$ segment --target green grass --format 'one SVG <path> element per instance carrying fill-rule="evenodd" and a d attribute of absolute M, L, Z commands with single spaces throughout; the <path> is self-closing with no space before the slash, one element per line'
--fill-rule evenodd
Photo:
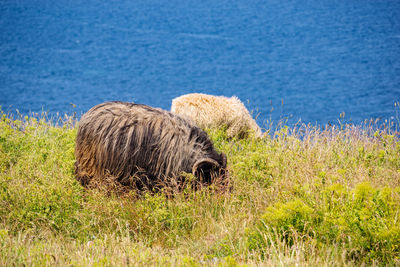
<path fill-rule="evenodd" d="M 44 117 L 15 119 L 1 113 L 0 126 L 0 266 L 25 265 L 47 266 L 62 265 L 85 266 L 148 265 L 192 266 L 211 265 L 221 266 L 260 265 L 288 266 L 295 265 L 327 266 L 400 265 L 400 142 L 395 133 L 385 128 L 380 130 L 368 125 L 319 128 L 305 125 L 270 131 L 271 136 L 263 139 L 228 140 L 224 131 L 208 131 L 217 149 L 226 153 L 233 189 L 231 193 L 219 193 L 210 188 L 194 192 L 190 189 L 171 198 L 161 194 L 145 194 L 139 198 L 133 194 L 120 196 L 96 190 L 85 191 L 74 177 L 74 149 L 77 126 L 73 119 L 66 117 L 53 121 Z"/>

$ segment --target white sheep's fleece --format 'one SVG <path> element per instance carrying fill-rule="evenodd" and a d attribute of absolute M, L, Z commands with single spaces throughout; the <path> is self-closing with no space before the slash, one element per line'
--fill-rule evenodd
<path fill-rule="evenodd" d="M 210 128 L 210 129 L 223 127 L 223 126 L 227 127 L 227 133 L 229 137 L 233 137 L 246 138 L 251 131 L 257 137 L 262 137 L 262 131 L 250 114 L 242 102 L 235 96 L 229 98 L 224 96 L 218 96 L 196 93 L 192 93 L 175 98 L 172 102 L 171 112 L 191 120 L 203 129 Z"/>

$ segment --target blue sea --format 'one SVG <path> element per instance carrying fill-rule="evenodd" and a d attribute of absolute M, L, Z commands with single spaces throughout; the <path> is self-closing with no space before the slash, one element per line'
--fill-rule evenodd
<path fill-rule="evenodd" d="M 290 123 L 301 122 L 323 125 L 336 122 L 340 117 L 349 122 L 360 123 L 366 119 L 398 120 L 400 93 L 400 0 L 286 0 L 239 0 L 235 1 L 219 0 L 168 0 L 75 1 L 71 0 L 0 0 L 0 105 L 4 112 L 27 114 L 45 111 L 51 114 L 82 114 L 94 105 L 111 100 L 129 101 L 169 109 L 173 98 L 193 92 L 239 97 L 262 125 L 269 121 L 286 120 Z"/>

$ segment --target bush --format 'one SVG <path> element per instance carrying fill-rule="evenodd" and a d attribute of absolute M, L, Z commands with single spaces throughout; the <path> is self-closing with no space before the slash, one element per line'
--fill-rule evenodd
<path fill-rule="evenodd" d="M 400 227 L 396 220 L 400 212 L 400 192 L 399 187 L 393 190 L 387 187 L 378 189 L 372 187 L 370 183 L 360 183 L 352 190 L 338 184 L 333 185 L 326 188 L 319 199 L 311 196 L 305 200 L 297 199 L 284 203 L 277 202 L 272 206 L 267 208 L 252 230 L 248 231 L 248 246 L 250 250 L 261 249 L 269 245 L 271 241 L 270 237 L 277 237 L 284 240 L 287 244 L 292 245 L 300 237 L 304 239 L 313 239 L 322 244 L 338 245 L 347 251 L 347 256 L 354 261 L 362 260 L 368 262 L 377 261 L 391 263 L 400 255 Z M 313 203 L 312 207 L 305 202 Z"/>

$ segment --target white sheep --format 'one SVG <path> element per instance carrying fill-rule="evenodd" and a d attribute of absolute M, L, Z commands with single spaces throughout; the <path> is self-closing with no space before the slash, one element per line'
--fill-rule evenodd
<path fill-rule="evenodd" d="M 261 130 L 244 105 L 236 96 L 230 97 L 218 96 L 196 93 L 183 95 L 172 100 L 171 112 L 191 120 L 203 129 L 212 129 L 226 127 L 228 137 L 246 138 L 251 133 L 260 138 L 263 136 Z"/>

